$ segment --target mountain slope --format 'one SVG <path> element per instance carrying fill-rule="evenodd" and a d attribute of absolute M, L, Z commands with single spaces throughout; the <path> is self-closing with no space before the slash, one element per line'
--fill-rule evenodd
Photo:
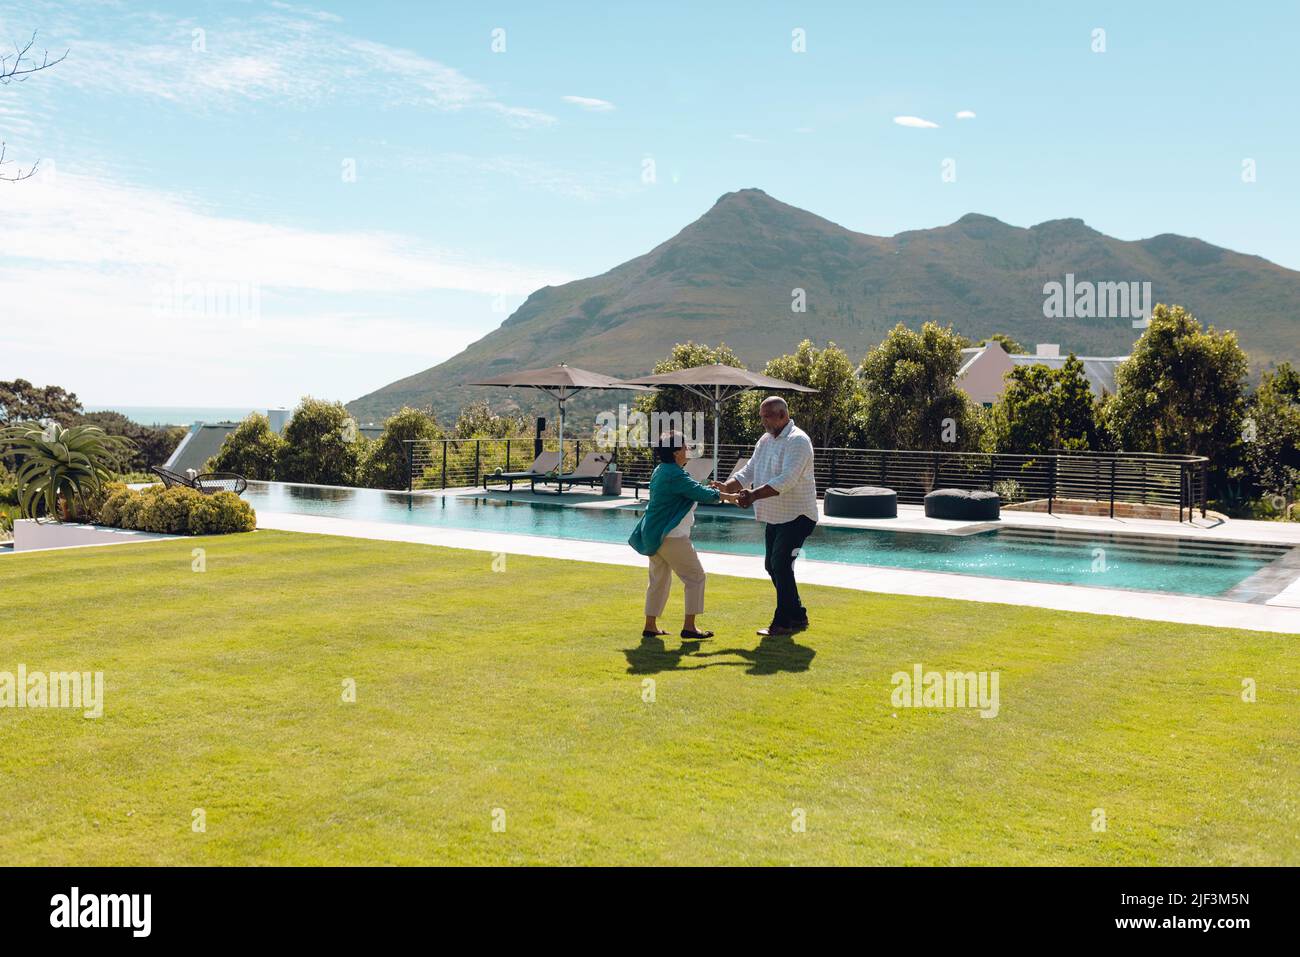
<path fill-rule="evenodd" d="M 432 407 L 446 420 L 466 402 L 486 394 L 498 403 L 508 395 L 500 390 L 465 388 L 464 383 L 510 370 L 564 362 L 617 375 L 645 373 L 678 341 L 725 342 L 755 369 L 808 337 L 820 346 L 833 339 L 857 362 L 899 320 L 914 327 L 932 318 L 976 339 L 1001 331 L 1024 343 L 1053 342 L 1082 354 L 1125 354 L 1138 333 L 1127 319 L 1045 319 L 1043 285 L 1072 273 L 1081 282 L 1152 281 L 1153 301 L 1183 304 L 1205 323 L 1237 331 L 1256 368 L 1284 360 L 1300 361 L 1300 274 L 1260 259 L 1170 233 L 1132 242 L 1107 237 L 1075 219 L 1049 221 L 1029 228 L 1014 227 L 988 216 L 969 214 L 948 226 L 878 237 L 857 233 L 751 188 L 723 195 L 705 215 L 656 248 L 601 275 L 535 291 L 501 326 L 446 362 L 393 383 L 348 404 L 364 420 L 379 419 L 405 404 Z M 791 312 L 794 289 L 806 290 L 806 313 Z"/>

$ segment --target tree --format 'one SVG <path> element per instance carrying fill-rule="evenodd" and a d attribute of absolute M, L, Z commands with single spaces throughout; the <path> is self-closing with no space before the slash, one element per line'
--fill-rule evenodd
<path fill-rule="evenodd" d="M 995 452 L 1033 454 L 1062 450 L 1099 450 L 1104 443 L 1097 422 L 1097 403 L 1090 389 L 1082 363 L 1071 353 L 1063 367 L 1055 368 L 1042 364 L 1017 366 L 1006 374 L 1006 387 L 989 414 L 989 439 Z"/>
<path fill-rule="evenodd" d="M 1288 363 L 1283 363 L 1273 372 L 1266 372 L 1250 402 L 1242 431 L 1244 472 L 1255 494 L 1278 494 L 1300 486 L 1300 374 Z"/>
<path fill-rule="evenodd" d="M 431 412 L 404 407 L 385 421 L 383 433 L 371 449 L 361 469 L 361 485 L 372 488 L 401 489 L 407 487 L 408 475 L 407 441 L 436 440 L 443 438 L 442 431 Z"/>
<path fill-rule="evenodd" d="M 252 413 L 243 420 L 225 439 L 219 451 L 206 466 L 211 471 L 235 472 L 251 479 L 268 481 L 276 478 L 277 460 L 282 453 L 286 442 L 272 430 L 267 416 L 260 413 Z"/>
<path fill-rule="evenodd" d="M 37 387 L 23 378 L 7 382 L 0 381 L 0 425 L 28 421 L 53 421 L 64 426 L 70 426 L 82 412 L 82 404 L 75 394 L 53 385 Z"/>
<path fill-rule="evenodd" d="M 681 413 L 683 423 L 698 413 L 703 416 L 705 434 L 692 437 L 712 443 L 713 402 L 681 387 L 667 386 L 641 395 L 634 401 L 634 409 L 647 415 Z M 714 347 L 703 343 L 687 342 L 675 344 L 667 357 L 654 366 L 651 374 L 660 374 L 717 363 L 743 369 L 745 365 L 724 342 Z M 724 444 L 753 444 L 762 430 L 755 411 L 750 411 L 744 401 L 747 395 L 723 404 L 719 425 L 719 443 Z"/>
<path fill-rule="evenodd" d="M 1199 321 L 1181 306 L 1156 305 L 1149 325 L 1135 346 L 1132 355 L 1116 370 L 1117 392 L 1104 406 L 1105 424 L 1119 446 L 1125 450 L 1206 455 L 1221 477 L 1229 464 L 1231 448 L 1239 441 L 1245 404 L 1244 383 L 1249 363 L 1233 332 L 1218 332 L 1212 327 L 1203 332 Z"/>
<path fill-rule="evenodd" d="M 278 481 L 333 485 L 350 485 L 355 481 L 361 446 L 358 442 L 356 424 L 341 403 L 323 401 L 308 396 L 301 401 L 284 430 L 284 443 L 276 452 L 275 474 Z"/>
<path fill-rule="evenodd" d="M 531 435 L 530 419 L 524 414 L 517 411 L 505 415 L 501 415 L 493 412 L 487 400 L 480 400 L 470 403 L 462 408 L 452 429 L 452 437 L 460 439 L 469 438 L 502 438 Z M 434 421 L 433 425 L 441 438 L 441 430 Z M 405 409 L 401 411 L 416 411 Z"/>
<path fill-rule="evenodd" d="M 123 466 L 125 471 L 146 473 L 151 466 L 164 464 L 185 436 L 187 429 L 177 426 L 162 428 L 142 425 L 115 411 L 98 411 L 79 415 L 75 419 L 75 424 L 96 425 L 109 435 L 125 437 L 134 445 Z"/>
<path fill-rule="evenodd" d="M 53 60 L 50 59 L 48 50 L 44 51 L 39 64 L 31 53 L 36 41 L 37 34 L 33 33 L 30 39 L 23 45 L 15 44 L 15 53 L 0 55 L 0 85 L 8 85 L 15 82 L 25 82 L 31 75 L 52 67 L 67 57 L 68 51 Z M 0 180 L 9 181 L 17 181 L 29 178 L 35 173 L 39 164 L 39 160 L 35 161 L 24 173 L 20 166 L 13 176 L 4 172 L 6 144 L 0 140 Z"/>
<path fill-rule="evenodd" d="M 861 413 L 864 402 L 854 368 L 847 354 L 832 342 L 823 350 L 816 349 L 810 340 L 804 339 L 794 354 L 777 357 L 768 362 L 764 370 L 766 375 L 818 389 L 817 393 L 792 393 L 786 397 L 792 419 L 809 435 L 814 446 L 822 447 L 843 446 L 849 441 L 854 425 L 855 417 Z M 761 402 L 762 397 L 755 391 L 750 403 Z"/>
<path fill-rule="evenodd" d="M 1026 348 L 1021 344 L 1008 335 L 1000 333 L 995 333 L 987 339 L 981 340 L 977 345 L 982 347 L 991 342 L 995 342 L 1001 345 L 1004 351 L 1012 355 L 1022 355 L 1027 353 Z"/>
<path fill-rule="evenodd" d="M 970 450 L 978 447 L 982 430 L 981 412 L 954 383 L 962 361 L 962 339 L 952 330 L 927 321 L 917 333 L 900 323 L 890 331 L 880 346 L 868 353 L 858 370 L 867 401 L 859 425 L 862 439 L 869 447 L 910 450 Z"/>

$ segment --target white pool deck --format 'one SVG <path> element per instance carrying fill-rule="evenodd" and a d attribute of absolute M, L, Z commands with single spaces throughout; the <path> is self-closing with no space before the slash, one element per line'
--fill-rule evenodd
<path fill-rule="evenodd" d="M 1275 565 L 1291 583 L 1265 602 L 1247 602 L 1085 586 L 1018 581 L 945 573 L 800 560 L 796 573 L 801 582 L 872 592 L 1006 604 L 1185 624 L 1300 634 L 1300 551 L 1293 551 Z M 616 544 L 261 511 L 258 516 L 259 528 L 401 542 L 644 568 L 647 560 L 623 544 Z M 1195 518 L 1192 522 L 1066 516 L 1004 510 L 998 525 L 1178 537 L 1210 541 L 1282 544 L 1300 548 L 1300 524 Z M 899 518 L 882 520 L 822 519 L 828 525 L 967 535 L 989 525 L 926 518 L 920 506 L 899 505 Z M 709 573 L 767 580 L 762 557 L 700 552 L 702 564 Z M 488 493 L 495 498 L 556 503 L 579 508 L 610 508 L 628 504 L 632 497 L 610 498 L 579 492 L 561 497 L 524 491 Z M 483 495 L 481 488 L 415 493 L 425 495 Z"/>

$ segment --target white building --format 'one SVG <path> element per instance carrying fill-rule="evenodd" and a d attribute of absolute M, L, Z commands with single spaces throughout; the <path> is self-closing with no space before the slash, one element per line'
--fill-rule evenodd
<path fill-rule="evenodd" d="M 957 385 L 976 402 L 989 407 L 1000 396 L 1005 386 L 1004 375 L 1017 366 L 1042 364 L 1054 368 L 1061 368 L 1069 357 L 1061 354 L 1058 344 L 1038 344 L 1034 354 L 1009 355 L 998 342 L 990 341 L 986 345 L 962 350 L 964 360 L 957 376 Z M 1116 390 L 1116 369 L 1128 356 L 1099 357 L 1079 356 L 1084 368 L 1084 373 L 1094 394 L 1100 396 L 1105 393 L 1113 394 Z"/>

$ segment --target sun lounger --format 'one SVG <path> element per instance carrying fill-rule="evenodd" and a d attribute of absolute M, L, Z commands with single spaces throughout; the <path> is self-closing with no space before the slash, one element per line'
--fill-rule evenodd
<path fill-rule="evenodd" d="M 735 465 L 728 475 L 727 481 L 729 480 L 748 465 L 750 459 L 747 457 L 743 457 L 738 459 Z"/>
<path fill-rule="evenodd" d="M 194 483 L 190 477 L 170 470 L 160 466 L 154 466 L 149 469 L 161 479 L 165 488 L 180 487 L 194 488 Z"/>
<path fill-rule="evenodd" d="M 238 473 L 224 472 L 214 472 L 197 475 L 193 481 L 193 487 L 205 494 L 213 494 L 223 491 L 228 491 L 240 496 L 246 489 L 248 484 L 246 478 Z"/>
<path fill-rule="evenodd" d="M 150 470 L 161 478 L 165 488 L 182 487 L 191 488 L 206 494 L 214 494 L 221 491 L 231 491 L 238 495 L 243 493 L 247 487 L 247 479 L 238 473 L 226 472 L 216 472 L 197 475 L 192 478 L 159 466 L 154 466 Z"/>
<path fill-rule="evenodd" d="M 534 460 L 530 467 L 525 470 L 488 474 L 483 475 L 483 487 L 487 489 L 489 480 L 505 480 L 508 484 L 508 490 L 512 491 L 514 481 L 530 481 L 534 488 L 537 481 L 546 479 L 550 473 L 558 470 L 560 466 L 560 451 L 543 451 Z"/>
<path fill-rule="evenodd" d="M 691 477 L 702 484 L 707 484 L 711 479 L 716 460 L 712 458 L 701 458 L 688 458 L 685 469 Z M 625 489 L 631 487 L 634 491 L 634 496 L 639 499 L 639 493 L 642 488 L 648 488 L 649 484 L 648 479 L 643 482 L 631 481 L 625 478 L 623 484 Z"/>
<path fill-rule="evenodd" d="M 716 458 L 688 458 L 685 469 L 692 478 L 703 484 L 711 480 L 713 471 L 716 464 Z"/>
<path fill-rule="evenodd" d="M 572 487 L 576 485 L 584 485 L 593 486 L 602 481 L 603 476 L 613 458 L 612 453 L 591 452 L 587 454 L 573 472 L 562 474 L 555 477 L 539 478 L 538 481 L 553 481 L 557 483 L 557 494 L 563 492 L 566 484 Z"/>

